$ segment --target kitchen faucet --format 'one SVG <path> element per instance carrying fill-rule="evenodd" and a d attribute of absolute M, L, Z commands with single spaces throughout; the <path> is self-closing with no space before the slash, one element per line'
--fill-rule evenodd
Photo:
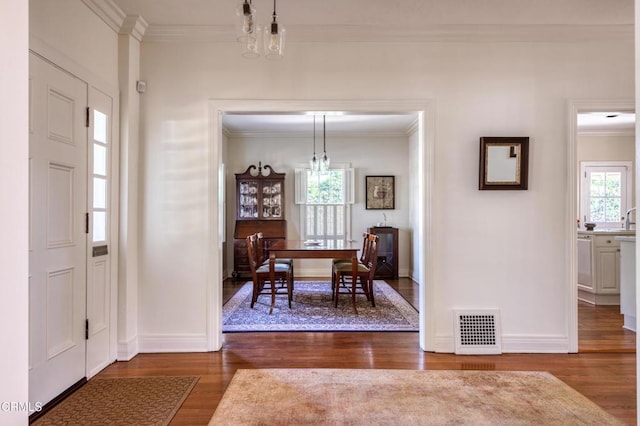
<path fill-rule="evenodd" d="M 625 227 L 626 230 L 630 230 L 631 225 L 635 225 L 637 223 L 635 222 L 631 222 L 630 220 L 631 212 L 635 211 L 636 209 L 636 207 L 630 209 L 626 212 Z"/>

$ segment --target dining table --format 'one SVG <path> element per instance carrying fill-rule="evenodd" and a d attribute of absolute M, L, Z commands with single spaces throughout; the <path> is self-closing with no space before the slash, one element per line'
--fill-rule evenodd
<path fill-rule="evenodd" d="M 361 248 L 360 244 L 354 241 L 342 240 L 279 240 L 268 246 L 269 253 L 271 277 L 271 282 L 275 282 L 275 270 L 274 266 L 276 258 L 307 259 L 344 259 L 351 260 L 352 266 L 352 283 L 356 282 L 358 267 L 358 252 Z M 355 307 L 355 294 L 353 302 Z"/>

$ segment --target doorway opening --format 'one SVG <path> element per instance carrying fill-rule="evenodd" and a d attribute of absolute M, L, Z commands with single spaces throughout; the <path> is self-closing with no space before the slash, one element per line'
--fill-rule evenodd
<path fill-rule="evenodd" d="M 572 264 L 569 296 L 570 352 L 635 352 L 635 332 L 623 328 L 623 317 L 620 307 L 620 237 L 631 235 L 625 224 L 627 211 L 635 205 L 634 165 L 635 159 L 635 117 L 633 101 L 603 101 L 569 102 L 569 147 L 568 154 L 569 210 L 571 214 L 571 224 L 577 222 L 577 226 L 570 226 L 569 250 Z"/>
<path fill-rule="evenodd" d="M 226 223 L 231 218 L 225 218 L 224 205 L 225 179 L 223 119 L 224 114 L 302 114 L 308 111 L 356 114 L 414 114 L 417 118 L 415 137 L 415 156 L 417 175 L 416 183 L 418 187 L 414 192 L 418 195 L 413 208 L 412 239 L 420 242 L 418 252 L 414 257 L 421 268 L 416 275 L 420 284 L 419 299 L 420 346 L 424 350 L 433 350 L 435 337 L 434 328 L 427 320 L 434 298 L 429 296 L 431 292 L 432 256 L 431 243 L 432 194 L 434 133 L 432 124 L 434 120 L 434 104 L 430 101 L 284 101 L 244 100 L 221 100 L 210 102 L 211 142 L 211 187 L 217 189 L 217 194 L 213 194 L 210 200 L 211 242 L 211 257 L 208 286 L 210 290 L 209 309 L 210 314 L 208 336 L 211 350 L 218 350 L 222 345 L 222 286 L 224 266 L 223 251 L 227 234 Z"/>

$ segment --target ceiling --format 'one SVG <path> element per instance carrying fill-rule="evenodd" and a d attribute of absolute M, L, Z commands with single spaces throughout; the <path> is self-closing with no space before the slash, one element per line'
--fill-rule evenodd
<path fill-rule="evenodd" d="M 287 44 L 302 41 L 369 41 L 387 38 L 396 40 L 422 37 L 435 31 L 439 37 L 463 34 L 468 38 L 495 33 L 497 27 L 511 35 L 521 34 L 522 28 L 529 32 L 564 34 L 586 34 L 584 28 L 596 36 L 603 27 L 612 35 L 611 28 L 622 28 L 625 35 L 634 24 L 634 0 L 616 0 L 614 8 L 611 2 L 599 0 L 461 0 L 452 1 L 432 0 L 281 0 L 277 2 L 278 21 L 288 29 Z M 197 34 L 222 40 L 234 40 L 235 9 L 243 0 L 112 0 L 125 14 L 142 16 L 148 24 L 143 40 L 163 34 Z M 303 112 L 288 114 L 226 114 L 223 119 L 225 129 L 232 133 L 255 133 L 279 131 L 305 132 L 313 128 L 313 117 Z M 414 114 L 357 115 L 345 113 L 341 115 L 332 114 L 327 117 L 327 132 L 351 132 L 406 133 L 418 117 Z M 613 130 L 632 131 L 635 119 L 627 114 L 606 112 L 585 114 L 579 121 L 579 130 L 595 132 Z M 259 20 L 264 23 L 270 19 L 273 3 L 269 0 L 252 0 Z"/>
<path fill-rule="evenodd" d="M 346 25 L 361 27 L 369 26 L 402 28 L 409 30 L 414 27 L 452 25 L 494 25 L 498 24 L 513 25 L 607 25 L 634 24 L 634 0 L 616 0 L 614 8 L 611 1 L 593 0 L 459 0 L 453 1 L 437 0 L 281 0 L 277 2 L 278 15 L 282 23 L 293 27 L 316 26 L 324 27 Z M 128 15 L 140 15 L 151 25 L 199 25 L 220 26 L 233 25 L 235 9 L 243 0 L 112 0 Z M 267 21 L 272 11 L 273 2 L 269 0 L 252 0 L 260 20 Z"/>

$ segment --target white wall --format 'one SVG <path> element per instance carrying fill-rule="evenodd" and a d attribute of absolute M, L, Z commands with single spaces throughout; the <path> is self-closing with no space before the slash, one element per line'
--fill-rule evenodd
<path fill-rule="evenodd" d="M 149 83 L 142 107 L 144 157 L 143 164 L 142 231 L 145 291 L 141 295 L 141 328 L 148 333 L 174 332 L 184 336 L 204 331 L 207 210 L 208 99 L 434 99 L 436 104 L 433 233 L 434 260 L 433 271 L 437 311 L 434 316 L 438 350 L 452 350 L 452 308 L 499 308 L 502 312 L 505 351 L 560 351 L 567 347 L 567 246 L 567 229 L 566 206 L 566 103 L 568 99 L 629 97 L 633 90 L 633 42 L 599 42 L 559 43 L 466 43 L 358 44 L 291 43 L 283 62 L 242 61 L 237 46 L 223 44 L 143 43 L 142 76 Z M 531 136 L 529 191 L 477 191 L 479 136 Z"/>
<path fill-rule="evenodd" d="M 331 159 L 332 164 L 347 163 L 355 169 L 355 185 L 356 199 L 352 207 L 352 239 L 359 240 L 367 228 L 383 220 L 382 212 L 386 213 L 388 225 L 399 228 L 399 275 L 408 277 L 410 260 L 410 239 L 409 206 L 412 195 L 410 187 L 411 174 L 409 168 L 409 144 L 407 135 L 335 135 L 327 131 L 327 152 Z M 286 173 L 285 188 L 286 200 L 285 212 L 287 223 L 287 237 L 296 240 L 300 237 L 300 206 L 294 203 L 294 167 L 307 165 L 313 151 L 311 131 L 309 137 L 293 137 L 280 135 L 272 137 L 235 137 L 230 140 L 227 167 L 226 193 L 227 217 L 227 271 L 233 271 L 233 235 L 236 213 L 236 198 L 235 173 L 243 173 L 250 164 L 258 165 L 258 161 L 271 166 L 279 173 Z M 366 175 L 395 175 L 395 210 L 365 210 L 365 179 Z M 296 266 L 296 276 L 330 276 L 330 264 L 320 261 L 305 261 Z M 285 135 L 287 129 L 282 129 Z"/>
<path fill-rule="evenodd" d="M 0 104 L 0 126 L 2 133 L 0 144 L 0 197 L 3 201 L 0 205 L 0 233 L 3 243 L 0 247 L 0 335 L 3 341 L 3 349 L 0 353 L 0 375 L 2 382 L 0 389 L 0 425 L 26 425 L 28 415 L 33 414 L 28 409 L 7 408 L 6 403 L 29 404 L 28 385 L 28 230 L 28 21 L 28 3 L 0 0 L 0 50 L 2 54 L 0 61 L 0 92 L 7 101 Z"/>
<path fill-rule="evenodd" d="M 117 88 L 118 78 L 118 48 L 117 33 L 113 30 L 81 1 L 77 0 L 31 1 L 29 3 L 30 35 L 30 49 L 36 51 L 82 79 L 88 81 L 87 74 L 91 74 L 92 82 L 98 81 Z"/>

